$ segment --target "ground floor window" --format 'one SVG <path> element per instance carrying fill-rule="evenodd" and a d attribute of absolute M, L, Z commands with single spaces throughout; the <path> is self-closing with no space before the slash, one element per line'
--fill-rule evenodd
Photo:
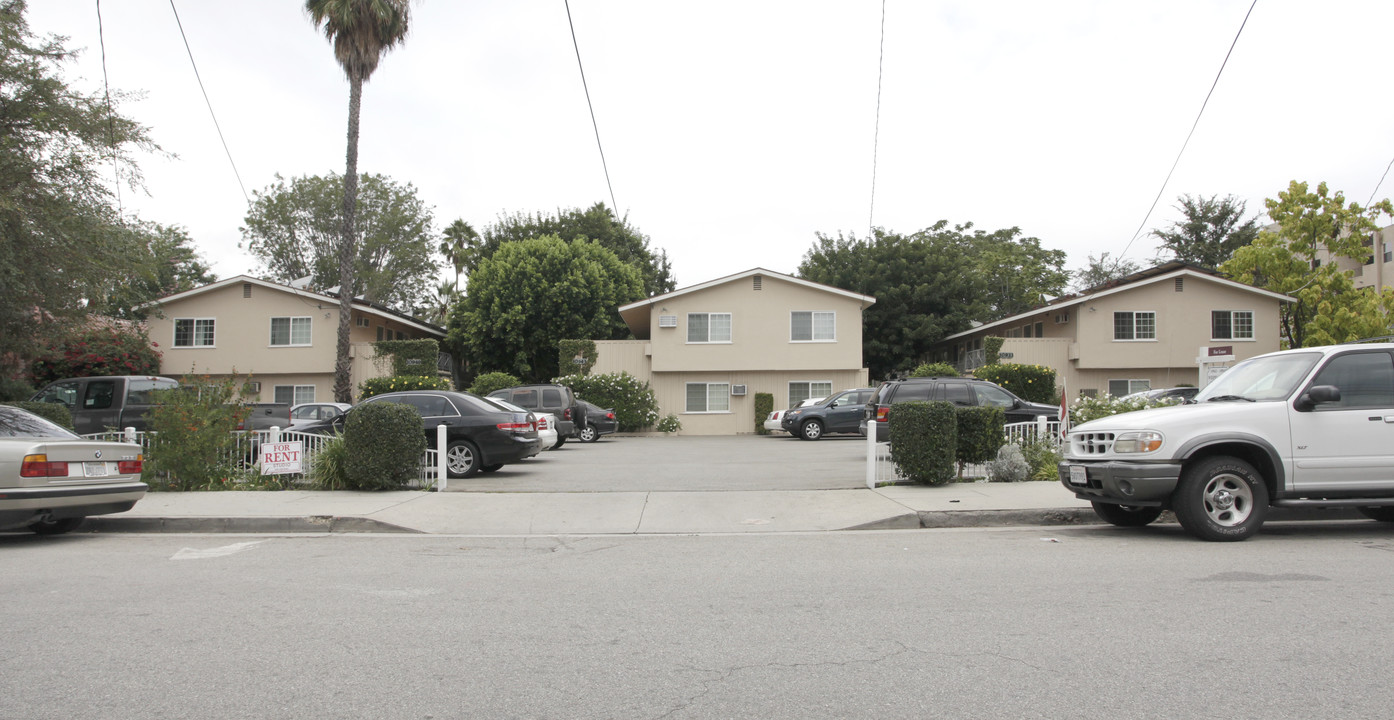
<path fill-rule="evenodd" d="M 275 385 L 274 390 L 274 402 L 296 405 L 315 401 L 315 385 Z"/>
<path fill-rule="evenodd" d="M 1108 380 L 1108 394 L 1115 397 L 1120 397 L 1134 393 L 1150 390 L 1150 380 L 1144 379 L 1125 379 L 1121 380 Z"/>
<path fill-rule="evenodd" d="M 730 383 L 686 383 L 686 413 L 703 413 L 730 412 Z"/>
<path fill-rule="evenodd" d="M 832 394 L 832 383 L 828 381 L 791 381 L 788 386 L 789 398 L 789 407 L 794 407 L 810 398 L 824 398 Z"/>

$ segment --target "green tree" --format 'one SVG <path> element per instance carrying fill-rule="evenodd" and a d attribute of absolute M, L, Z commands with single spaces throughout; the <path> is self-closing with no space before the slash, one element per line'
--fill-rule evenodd
<path fill-rule="evenodd" d="M 0 0 L 0 356 L 10 374 L 20 369 L 38 339 L 52 334 L 54 326 L 68 325 L 88 312 L 86 302 L 101 295 L 110 277 L 128 273 L 130 266 L 120 242 L 121 222 L 114 201 L 114 187 L 107 183 L 115 166 L 123 183 L 133 188 L 140 187 L 140 174 L 132 153 L 158 150 L 145 127 L 116 112 L 130 94 L 112 91 L 110 106 L 102 94 L 83 94 L 68 86 L 61 72 L 75 54 L 63 46 L 65 38 L 34 36 L 25 18 L 27 6 L 23 0 Z"/>
<path fill-rule="evenodd" d="M 459 358 L 465 358 L 476 371 L 508 372 L 530 382 L 547 381 L 559 374 L 557 342 L 570 338 L 625 338 L 629 331 L 615 310 L 619 306 L 645 297 L 640 273 L 598 243 L 582 240 L 567 242 L 553 235 L 502 244 L 493 254 L 481 261 L 470 277 L 469 294 L 451 310 L 446 343 Z"/>
<path fill-rule="evenodd" d="M 1015 315 L 1043 305 L 1046 296 L 1059 296 L 1069 283 L 1069 272 L 1063 268 L 1067 257 L 1065 251 L 1044 249 L 1036 237 L 1022 237 L 1020 229 L 1014 227 L 990 233 L 978 230 L 964 237 L 975 259 L 976 272 L 984 284 L 984 297 L 988 303 L 988 315 L 977 319 L 988 321 Z M 973 227 L 969 222 L 958 230 L 965 231 Z"/>
<path fill-rule="evenodd" d="M 316 29 L 322 28 L 350 84 L 345 180 L 342 205 L 342 227 L 338 251 L 340 312 L 336 351 L 334 395 L 337 402 L 352 402 L 349 350 L 351 305 L 353 294 L 349 289 L 355 287 L 356 236 L 355 213 L 357 208 L 358 144 L 362 87 L 375 70 L 383 54 L 403 41 L 408 31 L 409 17 L 409 0 L 306 0 L 305 7 Z"/>
<path fill-rule="evenodd" d="M 1103 252 L 1096 258 L 1093 254 L 1088 255 L 1087 265 L 1085 269 L 1075 273 L 1075 279 L 1074 290 L 1079 291 L 1084 291 L 1122 278 L 1137 272 L 1141 269 L 1137 263 L 1119 258 L 1110 260 L 1108 252 Z"/>
<path fill-rule="evenodd" d="M 1259 230 L 1257 217 L 1244 219 L 1246 203 L 1232 195 L 1219 200 L 1215 195 L 1207 198 L 1182 195 L 1176 208 L 1183 214 L 1184 220 L 1172 224 L 1171 230 L 1156 230 L 1152 234 L 1163 242 L 1159 250 L 1164 259 L 1173 259 L 1206 268 L 1215 269 L 1232 256 L 1234 251 L 1251 243 L 1256 239 Z"/>
<path fill-rule="evenodd" d="M 455 271 L 454 289 L 458 292 L 460 275 L 467 269 L 472 269 L 477 263 L 475 259 L 479 251 L 480 237 L 471 224 L 461 219 L 455 219 L 442 233 L 442 239 L 438 249 Z"/>
<path fill-rule="evenodd" d="M 1280 331 L 1288 347 L 1310 347 L 1387 334 L 1394 318 L 1394 290 L 1377 293 L 1355 289 L 1350 271 L 1342 271 L 1334 260 L 1341 257 L 1362 261 L 1370 255 L 1369 235 L 1380 227 L 1380 216 L 1394 215 L 1394 207 L 1387 198 L 1364 208 L 1353 202 L 1347 204 L 1342 192 L 1331 193 L 1323 182 L 1312 191 L 1306 183 L 1294 181 L 1277 198 L 1264 200 L 1269 216 L 1277 226 L 1276 232 L 1265 230 L 1249 245 L 1238 249 L 1219 269 L 1234 279 L 1295 298 L 1295 302 L 1280 304 Z"/>
<path fill-rule="evenodd" d="M 610 250 L 623 262 L 635 268 L 640 274 L 646 297 L 675 290 L 676 286 L 666 252 L 661 250 L 656 253 L 650 249 L 650 239 L 628 223 L 627 218 L 617 219 L 612 211 L 601 202 L 587 209 L 558 210 L 555 215 L 517 213 L 511 216 L 501 216 L 497 222 L 485 228 L 482 240 L 466 261 L 465 267 L 471 270 L 505 243 L 550 235 L 568 241 L 588 239 Z"/>
<path fill-rule="evenodd" d="M 203 261 L 192 245 L 192 240 L 182 227 L 134 220 L 113 234 L 113 241 L 119 242 L 130 265 L 125 273 L 113 273 L 105 279 L 100 292 L 91 299 L 90 307 L 96 311 L 115 318 L 144 320 L 155 308 L 143 306 L 168 295 L 189 290 L 216 281 L 209 265 Z"/>
<path fill-rule="evenodd" d="M 362 174 L 356 195 L 355 258 L 352 295 L 406 312 L 435 305 L 436 276 L 440 268 L 436 256 L 432 209 L 420 199 L 413 184 L 399 184 L 382 175 Z M 268 277 L 285 283 L 309 276 L 311 287 L 322 292 L 337 286 L 342 279 L 339 262 L 342 216 L 343 177 L 332 173 L 327 176 L 300 176 L 287 182 L 278 175 L 274 184 L 252 194 L 254 199 L 243 222 L 241 246 L 259 259 Z"/>
<path fill-rule="evenodd" d="M 160 371 L 160 355 L 143 327 L 134 323 L 109 322 L 107 326 L 91 326 L 59 332 L 54 336 L 40 340 L 34 359 L 30 366 L 30 375 L 36 388 L 62 378 L 110 375 L 158 375 Z"/>

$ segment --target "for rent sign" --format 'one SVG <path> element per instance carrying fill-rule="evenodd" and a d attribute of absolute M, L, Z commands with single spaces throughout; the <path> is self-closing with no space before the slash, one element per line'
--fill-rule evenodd
<path fill-rule="evenodd" d="M 303 442 L 289 442 L 267 443 L 261 444 L 260 472 L 265 475 L 278 474 L 299 473 L 303 472 Z"/>

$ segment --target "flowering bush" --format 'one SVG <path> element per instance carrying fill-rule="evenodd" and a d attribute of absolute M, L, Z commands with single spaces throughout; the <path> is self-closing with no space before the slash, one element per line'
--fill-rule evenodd
<path fill-rule="evenodd" d="M 381 394 L 391 392 L 417 390 L 447 390 L 451 389 L 450 381 L 439 377 L 407 375 L 372 378 L 361 382 L 359 390 L 359 401 Z"/>
<path fill-rule="evenodd" d="M 132 329 L 105 327 L 75 332 L 49 341 L 39 349 L 30 367 L 30 373 L 35 385 L 41 387 L 57 379 L 111 375 L 158 375 L 160 370 L 160 355 L 143 329 Z"/>
<path fill-rule="evenodd" d="M 649 384 L 625 372 L 594 375 L 569 375 L 557 378 L 554 382 L 568 386 L 578 397 L 603 408 L 613 408 L 621 431 L 632 432 L 652 427 L 659 422 L 658 408 L 655 395 Z"/>
<path fill-rule="evenodd" d="M 656 430 L 663 432 L 678 432 L 683 428 L 677 416 L 673 414 L 669 414 L 657 422 Z"/>
<path fill-rule="evenodd" d="M 1075 425 L 1104 417 L 1151 408 L 1180 404 L 1182 399 L 1172 397 L 1162 400 L 1152 400 L 1144 398 L 1120 398 L 1105 394 L 1097 397 L 1082 397 L 1071 403 L 1069 409 L 1071 425 Z"/>
<path fill-rule="evenodd" d="M 1056 386 L 1056 370 L 1045 366 L 1007 363 L 983 366 L 975 369 L 972 374 L 979 379 L 987 380 L 1007 389 L 1022 399 L 1032 402 L 1051 404 L 1058 404 L 1060 396 Z"/>
<path fill-rule="evenodd" d="M 237 466 L 254 462 L 255 458 L 238 457 L 234 431 L 245 415 L 238 389 L 243 387 L 243 380 L 236 377 L 213 380 L 206 376 L 197 378 L 185 376 L 179 388 L 156 391 L 156 404 L 151 411 L 149 425 L 149 444 L 145 460 L 143 478 L 152 488 L 177 491 L 231 489 L 236 485 Z"/>

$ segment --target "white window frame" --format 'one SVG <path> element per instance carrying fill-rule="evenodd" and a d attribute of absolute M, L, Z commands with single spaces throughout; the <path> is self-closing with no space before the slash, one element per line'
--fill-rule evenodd
<path fill-rule="evenodd" d="M 785 407 L 793 407 L 804 399 L 819 397 L 829 397 L 833 392 L 831 380 L 797 380 L 788 382 L 787 390 L 788 394 L 788 405 Z M 798 400 L 795 400 L 794 386 L 803 385 L 806 389 L 806 394 Z M 814 392 L 814 385 L 827 386 L 827 393 L 822 393 Z"/>
<path fill-rule="evenodd" d="M 269 347 L 279 348 L 284 347 L 308 347 L 312 345 L 312 339 L 313 321 L 311 316 L 280 316 L 270 318 L 270 330 Z M 288 334 L 286 343 L 275 343 L 275 326 L 277 320 L 288 320 Z M 304 321 L 303 325 L 307 327 L 306 334 L 310 337 L 304 342 L 295 342 L 297 321 Z"/>
<path fill-rule="evenodd" d="M 733 325 L 732 312 L 690 312 L 686 314 L 687 320 L 686 336 L 687 344 L 731 344 L 733 335 Z M 712 339 L 712 316 L 726 316 L 727 334 L 726 339 Z M 692 319 L 696 316 L 704 316 L 706 320 L 706 340 L 693 340 L 693 334 Z"/>
<path fill-rule="evenodd" d="M 1250 342 L 1255 341 L 1255 335 L 1254 310 L 1213 310 L 1211 320 L 1211 340 L 1216 341 L 1220 340 L 1229 341 Z M 1214 313 L 1230 313 L 1230 337 L 1220 337 L 1215 334 Z M 1238 317 L 1247 314 L 1248 337 L 1237 337 L 1235 330 L 1239 326 Z"/>
<path fill-rule="evenodd" d="M 832 311 L 791 311 L 790 318 L 790 343 L 827 343 L 836 342 L 836 313 Z M 802 339 L 795 337 L 795 318 L 800 315 L 808 315 L 809 331 L 809 339 Z M 820 337 L 818 330 L 818 320 L 820 316 L 831 319 L 831 336 Z"/>
<path fill-rule="evenodd" d="M 191 349 L 198 348 L 216 348 L 216 319 L 210 317 L 198 318 L 187 317 L 173 319 L 173 335 L 171 346 L 175 348 Z M 192 323 L 190 336 L 192 344 L 182 344 L 178 343 L 180 322 L 188 322 Z M 199 331 L 200 325 L 205 325 L 208 329 L 208 333 L 211 337 L 209 343 L 199 343 L 201 335 Z"/>
<path fill-rule="evenodd" d="M 730 414 L 730 383 L 726 382 L 718 383 L 690 382 L 685 384 L 685 414 Z M 692 409 L 690 389 L 695 386 L 703 386 L 705 389 L 703 401 L 703 409 L 697 410 Z M 725 404 L 725 409 L 711 409 L 713 404 L 713 398 L 720 398 Z"/>
<path fill-rule="evenodd" d="M 273 388 L 273 402 L 279 403 L 286 402 L 292 406 L 315 402 L 315 385 L 275 385 Z M 280 392 L 289 388 L 291 400 L 287 401 L 281 400 Z"/>
<path fill-rule="evenodd" d="M 1157 342 L 1157 315 L 1155 311 L 1138 310 L 1136 311 L 1114 311 L 1113 316 L 1112 334 L 1114 342 Z M 1132 338 L 1118 338 L 1118 315 L 1127 313 L 1132 316 Z M 1138 319 L 1140 315 L 1151 316 L 1151 337 L 1138 337 Z"/>
<path fill-rule="evenodd" d="M 1115 397 L 1122 397 L 1126 395 L 1151 389 L 1150 379 L 1108 379 L 1109 394 Z M 1120 395 L 1113 395 L 1111 391 L 1113 383 L 1124 383 L 1125 381 L 1128 385 L 1128 391 Z"/>

